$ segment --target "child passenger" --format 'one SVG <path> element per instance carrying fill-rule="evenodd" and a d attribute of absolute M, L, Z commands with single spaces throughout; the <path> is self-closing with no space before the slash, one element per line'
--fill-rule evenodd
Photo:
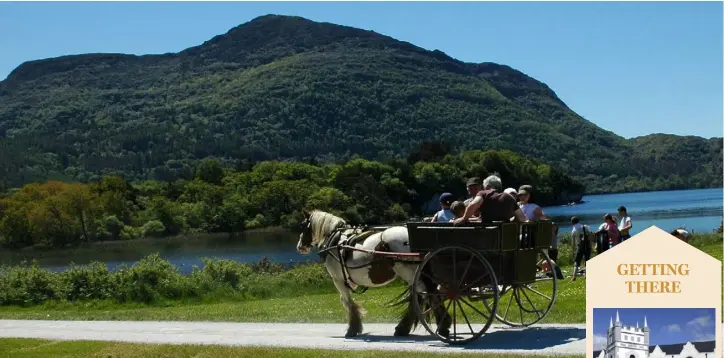
<path fill-rule="evenodd" d="M 451 210 L 453 214 L 455 219 L 458 218 L 463 217 L 465 212 L 465 206 L 463 202 L 459 201 L 456 201 L 451 204 L 450 209 Z"/>
<path fill-rule="evenodd" d="M 450 193 L 443 193 L 440 197 L 441 210 L 436 213 L 432 218 L 431 222 L 450 222 L 456 218 L 451 210 L 451 206 L 453 203 L 453 195 Z"/>

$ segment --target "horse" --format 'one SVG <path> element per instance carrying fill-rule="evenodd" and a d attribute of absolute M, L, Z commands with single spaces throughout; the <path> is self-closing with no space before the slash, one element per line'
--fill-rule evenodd
<path fill-rule="evenodd" d="M 318 249 L 327 270 L 340 294 L 340 300 L 348 316 L 348 325 L 345 338 L 355 337 L 363 333 L 362 316 L 364 309 L 351 298 L 355 287 L 376 288 L 386 286 L 399 277 L 407 283 L 407 287 L 391 305 L 396 306 L 407 304 L 395 329 L 394 336 L 408 336 L 420 321 L 413 308 L 413 299 L 421 299 L 412 295 L 411 291 L 418 262 L 408 262 L 396 261 L 388 257 L 379 257 L 368 251 L 382 251 L 392 253 L 410 253 L 407 227 L 395 226 L 377 231 L 366 231 L 348 226 L 345 220 L 332 214 L 319 210 L 303 211 L 304 219 L 301 225 L 302 231 L 296 248 L 299 253 L 305 255 L 310 253 L 312 248 Z M 443 325 L 440 329 L 440 334 L 448 336 L 451 322 L 442 306 L 438 304 L 434 311 L 435 315 L 442 318 Z M 429 278 L 423 277 L 418 291 L 437 292 L 437 286 Z M 425 297 L 420 304 L 427 310 L 434 306 L 431 298 Z M 366 251 L 343 250 L 339 245 L 349 245 Z"/>

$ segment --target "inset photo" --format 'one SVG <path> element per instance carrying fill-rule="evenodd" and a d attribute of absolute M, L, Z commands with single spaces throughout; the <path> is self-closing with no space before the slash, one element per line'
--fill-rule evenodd
<path fill-rule="evenodd" d="M 716 339 L 716 329 L 715 308 L 593 308 L 593 317 L 594 348 L 593 357 L 598 358 L 662 358 L 666 357 L 685 358 L 692 357 L 711 358 L 715 357 Z"/>

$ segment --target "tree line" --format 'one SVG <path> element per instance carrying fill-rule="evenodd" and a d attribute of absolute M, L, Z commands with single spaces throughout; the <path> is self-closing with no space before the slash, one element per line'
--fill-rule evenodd
<path fill-rule="evenodd" d="M 500 174 L 505 186 L 516 187 L 523 184 L 531 184 L 536 188 L 535 199 L 541 205 L 566 203 L 582 196 L 583 186 L 559 170 L 508 151 L 468 151 L 457 154 L 416 154 L 404 159 L 382 162 L 356 158 L 341 164 L 318 164 L 311 162 L 264 161 L 247 168 L 228 168 L 215 158 L 205 159 L 184 178 L 170 181 L 152 180 L 133 182 L 117 175 L 109 175 L 87 183 L 52 181 L 27 184 L 21 188 L 9 191 L 0 199 L 0 245 L 10 248 L 34 246 L 56 247 L 87 242 L 168 236 L 183 233 L 229 233 L 274 226 L 296 228 L 303 219 L 303 209 L 320 209 L 339 215 L 353 224 L 379 224 L 403 221 L 435 207 L 435 195 L 447 191 L 461 198 L 466 195 L 464 181 L 471 176 L 484 177 L 494 172 Z"/>

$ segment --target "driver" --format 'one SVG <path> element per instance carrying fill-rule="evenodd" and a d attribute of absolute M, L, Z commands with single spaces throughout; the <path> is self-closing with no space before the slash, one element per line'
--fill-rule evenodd
<path fill-rule="evenodd" d="M 491 175 L 484 180 L 481 189 L 480 179 L 475 177 L 468 180 L 467 185 L 469 193 L 473 196 L 473 200 L 467 205 L 463 216 L 453 221 L 455 225 L 468 222 L 470 218 L 479 214 L 480 219 L 485 222 L 501 221 L 506 222 L 512 221 L 525 222 L 526 220 L 515 199 L 510 194 L 502 192 L 502 180 L 496 175 Z"/>

